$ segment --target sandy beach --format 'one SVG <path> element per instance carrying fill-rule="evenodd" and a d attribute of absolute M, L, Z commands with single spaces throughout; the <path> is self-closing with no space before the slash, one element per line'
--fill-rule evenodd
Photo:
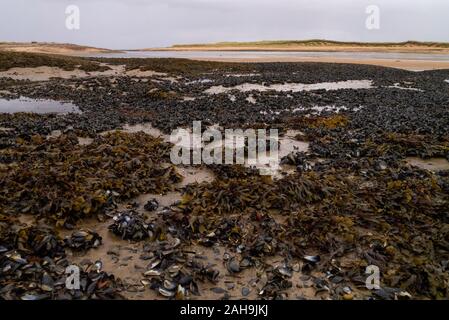
<path fill-rule="evenodd" d="M 412 60 L 402 60 L 380 59 L 357 59 L 339 58 L 317 57 L 274 57 L 264 58 L 264 57 L 248 59 L 234 58 L 203 58 L 199 57 L 193 59 L 197 60 L 210 61 L 233 62 L 249 63 L 276 62 L 307 62 L 336 63 L 359 64 L 374 65 L 401 69 L 413 71 L 433 70 L 442 69 L 449 69 L 449 62 L 443 61 L 434 61 Z"/>
<path fill-rule="evenodd" d="M 298 45 L 294 44 L 288 45 L 266 45 L 262 44 L 258 45 L 237 45 L 233 46 L 229 45 L 212 45 L 197 45 L 193 46 L 185 45 L 178 45 L 166 48 L 154 48 L 142 49 L 149 51 L 159 50 L 172 51 L 257 51 L 301 52 L 380 52 L 403 53 L 449 53 L 449 47 L 438 47 L 422 45 L 423 46 L 413 45 L 369 46 L 369 44 L 359 45 L 316 45 Z"/>

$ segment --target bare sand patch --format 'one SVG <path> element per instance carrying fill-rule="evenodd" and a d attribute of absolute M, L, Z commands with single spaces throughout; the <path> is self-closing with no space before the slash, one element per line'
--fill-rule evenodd
<path fill-rule="evenodd" d="M 292 57 L 270 56 L 272 57 L 248 58 L 204 58 L 198 57 L 193 60 L 207 61 L 230 62 L 252 63 L 275 62 L 306 62 L 329 63 L 361 64 L 368 65 L 374 65 L 414 71 L 434 70 L 443 69 L 449 69 L 449 61 L 410 60 L 377 59 L 359 59 L 345 58 L 323 57 Z"/>
<path fill-rule="evenodd" d="M 0 72 L 0 77 L 4 77 L 9 78 L 16 80 L 44 81 L 48 81 L 52 78 L 60 78 L 64 79 L 77 78 L 83 78 L 97 76 L 107 76 L 120 75 L 125 73 L 125 66 L 108 66 L 112 69 L 101 72 L 99 71 L 91 72 L 87 72 L 79 69 L 69 70 L 64 70 L 60 68 L 56 67 L 40 66 L 41 67 L 29 68 L 12 68 L 6 71 Z"/>
<path fill-rule="evenodd" d="M 167 74 L 149 70 L 147 71 L 141 71 L 138 69 L 127 71 L 125 65 L 112 65 L 100 63 L 100 66 L 105 66 L 109 67 L 109 70 L 87 72 L 79 69 L 69 70 L 65 70 L 57 67 L 39 66 L 41 67 L 12 68 L 6 71 L 0 71 L 0 78 L 3 77 L 10 78 L 16 80 L 45 81 L 47 81 L 53 78 L 60 78 L 64 79 L 77 78 L 82 78 L 102 76 L 127 76 L 139 78 L 152 77 L 167 76 Z"/>
<path fill-rule="evenodd" d="M 125 75 L 133 77 L 144 77 L 163 76 L 167 76 L 167 74 L 150 70 L 142 71 L 139 69 L 134 69 L 125 72 Z"/>
<path fill-rule="evenodd" d="M 416 157 L 408 157 L 406 160 L 408 164 L 423 169 L 436 172 L 436 171 L 449 170 L 449 162 L 447 159 L 443 158 L 437 158 L 423 159 Z"/>

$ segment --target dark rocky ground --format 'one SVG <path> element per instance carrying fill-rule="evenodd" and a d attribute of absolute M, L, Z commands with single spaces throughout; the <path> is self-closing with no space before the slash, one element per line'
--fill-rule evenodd
<path fill-rule="evenodd" d="M 64 268 L 71 263 L 74 246 L 61 238 L 69 230 L 83 228 L 83 221 L 95 218 L 112 226 L 108 232 L 117 234 L 124 246 L 128 242 L 143 267 L 134 273 L 141 284 L 137 291 L 155 293 L 155 297 L 177 298 L 358 299 L 448 299 L 449 197 L 449 170 L 430 171 L 409 165 L 408 157 L 449 159 L 449 82 L 449 70 L 414 72 L 371 66 L 303 63 L 227 64 L 168 59 L 101 59 L 110 66 L 125 64 L 127 69 L 153 70 L 160 73 L 149 76 L 123 74 L 36 82 L 0 78 L 0 93 L 3 98 L 27 97 L 72 102 L 82 110 L 82 114 L 0 114 L 0 139 L 0 297 L 5 299 L 76 298 L 128 298 L 126 283 L 99 269 L 98 265 L 84 261 L 82 277 L 85 285 L 78 291 L 68 290 L 63 286 Z M 127 124 L 150 123 L 166 134 L 179 127 L 190 127 L 193 121 L 202 121 L 203 126 L 217 124 L 225 128 L 274 128 L 301 131 L 296 138 L 310 143 L 309 152 L 293 152 L 282 161 L 297 169 L 294 173 L 275 180 L 239 166 L 214 166 L 206 168 L 214 173 L 215 180 L 180 187 L 179 168 L 168 165 L 170 144 L 147 134 L 119 132 L 99 135 Z M 247 83 L 269 85 L 287 83 L 308 84 L 371 79 L 373 88 L 290 92 L 270 91 L 230 92 L 211 95 L 204 92 L 214 86 L 231 87 Z M 133 199 L 142 194 L 162 194 L 177 191 L 183 195 L 171 205 L 155 208 L 151 214 Z M 365 267 L 375 265 L 381 269 L 381 290 L 365 289 Z M 97 237 L 84 232 L 74 235 L 86 257 Z M 210 256 L 192 255 L 189 251 L 212 250 Z M 92 144 L 79 144 L 78 136 L 93 138 Z M 62 135 L 46 139 L 55 130 L 60 130 Z M 120 224 L 124 216 L 133 221 L 125 226 Z M 33 218 L 31 223 L 23 224 L 23 216 Z M 115 224 L 108 218 L 120 214 Z M 332 106 L 318 113 L 317 107 Z"/>

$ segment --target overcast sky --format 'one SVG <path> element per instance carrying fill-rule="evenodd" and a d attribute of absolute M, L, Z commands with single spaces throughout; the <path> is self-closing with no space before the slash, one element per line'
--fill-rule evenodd
<path fill-rule="evenodd" d="M 336 40 L 367 41 L 401 41 L 410 39 L 428 41 L 449 41 L 449 0 L 0 0 L 0 41 L 43 41 L 66 42 L 118 49 L 168 46 L 180 43 L 202 43 L 206 42 L 320 38 Z M 380 30 L 369 30 L 364 26 L 368 16 L 365 11 L 367 5 L 377 5 L 380 9 Z M 66 6 L 76 4 L 80 10 L 80 30 L 70 30 L 66 28 Z"/>

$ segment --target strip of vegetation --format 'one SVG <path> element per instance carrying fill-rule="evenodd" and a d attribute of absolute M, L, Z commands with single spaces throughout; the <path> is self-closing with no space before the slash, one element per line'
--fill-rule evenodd
<path fill-rule="evenodd" d="M 207 44 L 191 44 L 173 45 L 172 48 L 195 47 L 228 47 L 251 46 L 349 46 L 372 47 L 400 47 L 415 46 L 420 47 L 443 48 L 449 48 L 449 43 L 437 42 L 422 42 L 416 41 L 394 42 L 347 42 L 327 40 L 317 39 L 312 39 L 310 40 L 289 40 L 267 41 L 243 42 L 222 42 Z"/>
<path fill-rule="evenodd" d="M 151 70 L 153 71 L 171 74 L 192 75 L 196 75 L 211 72 L 242 72 L 254 70 L 254 65 L 242 63 L 219 62 L 211 61 L 199 61 L 187 59 L 167 58 L 98 58 L 93 60 L 109 64 L 126 65 L 127 70 L 139 69 L 143 71 Z"/>

